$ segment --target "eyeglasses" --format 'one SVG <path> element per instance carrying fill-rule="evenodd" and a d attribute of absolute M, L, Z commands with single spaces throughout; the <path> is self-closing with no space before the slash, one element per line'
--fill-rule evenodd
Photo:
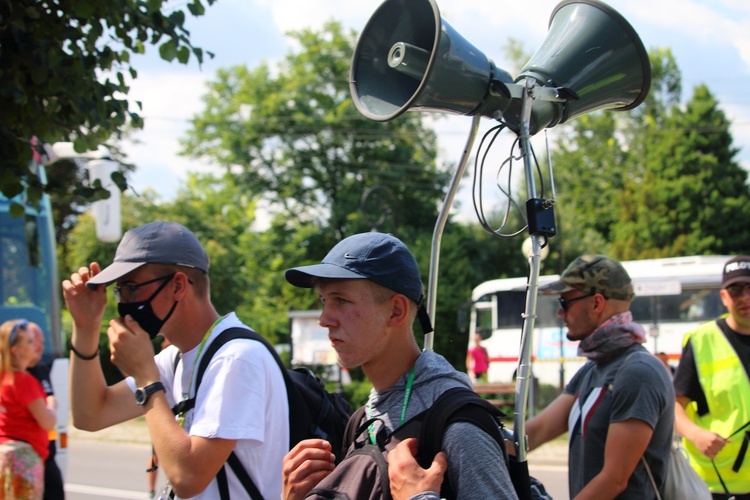
<path fill-rule="evenodd" d="M 730 285 L 726 289 L 731 298 L 736 299 L 747 293 L 750 293 L 750 282 L 745 282 L 743 283 L 738 283 Z"/>
<path fill-rule="evenodd" d="M 560 308 L 565 312 L 567 312 L 573 302 L 587 298 L 595 295 L 595 291 L 590 293 L 582 296 L 569 299 L 563 299 L 561 296 L 559 299 Z"/>
<path fill-rule="evenodd" d="M 18 331 L 21 329 L 25 330 L 28 328 L 29 322 L 24 319 L 20 319 L 13 326 L 9 335 L 9 346 L 13 346 L 17 338 Z"/>
<path fill-rule="evenodd" d="M 172 273 L 167 275 L 149 280 L 144 282 L 133 285 L 127 284 L 113 287 L 113 293 L 118 302 L 123 303 L 130 303 L 135 302 L 135 295 L 137 290 L 142 287 L 157 282 L 167 280 L 172 278 L 177 273 Z"/>

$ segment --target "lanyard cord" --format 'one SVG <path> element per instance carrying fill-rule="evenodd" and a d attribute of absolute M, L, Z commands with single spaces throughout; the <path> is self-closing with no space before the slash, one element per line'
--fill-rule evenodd
<path fill-rule="evenodd" d="M 408 375 L 401 412 L 399 426 L 404 425 L 406 413 L 412 392 L 412 388 L 415 376 L 415 369 L 413 366 Z M 377 444 L 377 442 L 373 424 L 368 427 L 368 433 L 372 444 Z M 370 418 L 371 410 L 369 403 L 366 407 L 368 420 Z"/>
<path fill-rule="evenodd" d="M 210 329 L 205 334 L 200 344 L 195 358 L 187 392 L 184 398 L 187 399 L 189 398 L 196 373 L 196 368 L 208 339 L 216 326 L 222 321 L 223 317 L 219 317 L 212 325 Z M 186 416 L 186 411 L 180 413 L 178 416 L 178 422 L 180 427 L 184 427 Z"/>

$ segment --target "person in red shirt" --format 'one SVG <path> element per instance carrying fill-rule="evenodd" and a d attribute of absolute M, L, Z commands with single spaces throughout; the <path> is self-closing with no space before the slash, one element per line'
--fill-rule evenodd
<path fill-rule="evenodd" d="M 481 345 L 482 339 L 481 335 L 478 333 L 474 335 L 474 345 L 467 350 L 466 364 L 469 376 L 474 383 L 481 381 L 486 381 L 487 377 L 487 373 L 489 366 L 489 356 L 485 347 Z"/>
<path fill-rule="evenodd" d="M 22 498 L 32 500 L 42 499 L 44 488 L 44 461 L 48 454 L 48 431 L 54 428 L 56 421 L 55 411 L 47 406 L 45 393 L 40 383 L 32 376 L 26 370 L 36 358 L 36 342 L 27 320 L 10 320 L 0 325 L 0 486 L 3 498 Z"/>

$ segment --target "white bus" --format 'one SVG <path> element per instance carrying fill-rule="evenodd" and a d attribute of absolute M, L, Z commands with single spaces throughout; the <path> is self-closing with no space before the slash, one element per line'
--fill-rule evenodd
<path fill-rule="evenodd" d="M 647 330 L 646 347 L 652 352 L 666 352 L 673 367 L 679 360 L 683 335 L 693 328 L 722 314 L 724 310 L 719 294 L 723 265 L 732 256 L 696 256 L 621 262 L 633 280 L 636 297 L 631 306 L 634 319 Z M 518 365 L 525 299 L 528 277 L 491 280 L 483 283 L 473 290 L 470 316 L 469 339 L 470 344 L 476 333 L 480 333 L 491 360 L 488 376 L 489 382 L 511 382 Z M 569 341 L 566 336 L 567 330 L 561 319 L 557 317 L 558 297 L 539 295 L 532 339 L 532 372 L 540 383 L 558 386 L 568 382 L 585 360 L 577 355 L 578 342 Z M 539 277 L 539 286 L 558 279 L 558 274 Z"/>

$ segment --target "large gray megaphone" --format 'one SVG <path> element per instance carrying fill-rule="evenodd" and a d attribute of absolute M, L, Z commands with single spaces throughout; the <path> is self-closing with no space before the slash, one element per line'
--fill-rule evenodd
<path fill-rule="evenodd" d="M 534 100 L 529 129 L 530 134 L 598 109 L 628 110 L 637 107 L 649 93 L 651 75 L 648 55 L 636 33 L 627 21 L 611 7 L 597 0 L 566 0 L 557 5 L 551 16 L 548 34 L 542 46 L 529 61 L 515 80 L 468 42 L 441 18 L 435 0 L 386 0 L 371 17 L 360 36 L 351 65 L 350 88 L 356 108 L 366 117 L 376 121 L 389 121 L 408 111 L 431 111 L 503 119 L 512 130 L 519 133 L 522 89 L 530 78 L 540 87 L 557 98 Z"/>

